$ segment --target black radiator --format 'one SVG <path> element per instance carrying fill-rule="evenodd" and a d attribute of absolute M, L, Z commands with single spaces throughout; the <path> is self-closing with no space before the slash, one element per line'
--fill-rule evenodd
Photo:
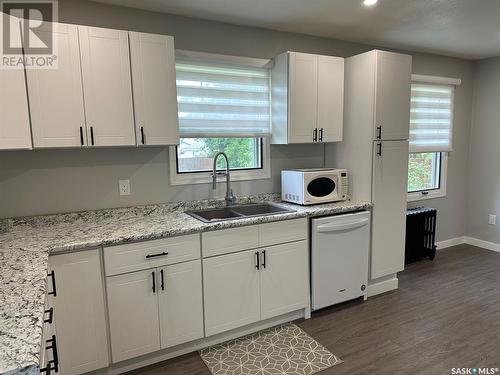
<path fill-rule="evenodd" d="M 436 252 L 436 246 L 435 242 L 436 238 L 436 222 L 437 210 L 432 208 L 415 208 L 407 210 L 406 221 L 406 232 L 405 255 L 405 264 L 407 264 L 428 257 L 432 260 L 434 259 Z"/>

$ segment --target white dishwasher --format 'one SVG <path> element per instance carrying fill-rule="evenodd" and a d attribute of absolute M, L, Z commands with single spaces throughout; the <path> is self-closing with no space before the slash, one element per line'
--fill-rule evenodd
<path fill-rule="evenodd" d="M 312 309 L 317 310 L 332 305 L 366 295 L 367 291 L 370 238 L 370 212 L 364 211 L 356 213 L 312 219 L 311 238 L 311 271 Z"/>

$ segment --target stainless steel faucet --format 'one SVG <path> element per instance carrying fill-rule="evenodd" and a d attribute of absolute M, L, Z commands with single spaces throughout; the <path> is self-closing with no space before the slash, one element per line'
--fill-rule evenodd
<path fill-rule="evenodd" d="M 231 205 L 236 203 L 236 196 L 233 195 L 233 192 L 230 186 L 230 172 L 229 161 L 227 155 L 223 152 L 219 152 L 215 154 L 213 163 L 212 182 L 212 187 L 214 191 L 216 189 L 217 177 L 218 175 L 226 177 L 226 191 L 225 200 L 227 205 Z M 223 156 L 225 160 L 226 164 L 226 172 L 217 172 L 217 161 L 219 156 Z"/>

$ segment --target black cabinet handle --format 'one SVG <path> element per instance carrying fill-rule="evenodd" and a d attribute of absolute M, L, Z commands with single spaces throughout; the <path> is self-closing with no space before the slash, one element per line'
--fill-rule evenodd
<path fill-rule="evenodd" d="M 53 320 L 53 314 L 54 310 L 52 306 L 51 308 L 50 308 L 43 313 L 48 314 L 48 318 L 46 319 L 44 319 L 44 323 L 47 323 L 52 324 Z"/>
<path fill-rule="evenodd" d="M 164 279 L 164 270 L 162 269 L 160 270 L 161 280 L 161 290 L 163 291 L 165 290 Z"/>
<path fill-rule="evenodd" d="M 322 142 L 323 142 L 323 128 L 320 128 L 319 133 L 319 141 Z"/>
<path fill-rule="evenodd" d="M 146 257 L 147 259 L 157 257 L 163 256 L 167 256 L 168 254 L 168 252 L 161 252 L 163 253 L 151 254 L 147 254 Z"/>
<path fill-rule="evenodd" d="M 266 250 L 262 251 L 263 258 L 262 267 L 262 268 L 266 268 L 266 251 L 264 251 Z"/>
<path fill-rule="evenodd" d="M 377 155 L 380 156 L 382 155 L 382 143 L 377 143 Z"/>
<path fill-rule="evenodd" d="M 57 374 L 59 370 L 59 363 L 57 345 L 56 340 L 56 336 L 52 334 L 52 338 L 48 340 L 46 340 L 46 344 L 48 344 L 45 349 L 48 350 L 52 350 L 53 355 L 53 359 L 52 360 L 48 362 L 48 366 L 40 369 L 40 373 L 44 372 L 48 375 L 50 374 L 53 369 Z"/>
<path fill-rule="evenodd" d="M 317 135 L 318 131 L 316 127 L 313 131 L 313 141 L 316 142 L 317 142 Z"/>
<path fill-rule="evenodd" d="M 255 252 L 256 258 L 256 269 L 259 270 L 260 270 L 260 265 L 259 252 Z"/>
<path fill-rule="evenodd" d="M 380 139 L 378 140 L 382 139 L 382 126 L 377 126 L 377 139 Z"/>
<path fill-rule="evenodd" d="M 91 145 L 94 146 L 94 135 L 93 126 L 90 126 L 91 141 Z"/>
<path fill-rule="evenodd" d="M 46 276 L 51 277 L 52 283 L 52 291 L 47 293 L 49 295 L 53 295 L 55 298 L 57 295 L 56 289 L 55 272 L 53 270 Z"/>
<path fill-rule="evenodd" d="M 84 127 L 80 126 L 80 141 L 82 146 L 84 145 L 84 141 L 83 128 Z"/>
<path fill-rule="evenodd" d="M 152 275 L 152 289 L 153 293 L 156 293 L 156 286 L 155 273 L 153 270 Z"/>
<path fill-rule="evenodd" d="M 140 127 L 141 135 L 141 140 L 142 144 L 145 144 L 144 130 L 142 126 Z"/>

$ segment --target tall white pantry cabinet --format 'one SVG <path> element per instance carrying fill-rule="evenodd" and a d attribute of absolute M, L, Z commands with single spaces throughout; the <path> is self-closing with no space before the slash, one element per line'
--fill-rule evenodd
<path fill-rule="evenodd" d="M 380 284 L 371 290 L 385 290 L 397 287 L 396 274 L 404 269 L 405 232 L 408 162 L 408 152 L 411 76 L 411 56 L 375 50 L 345 59 L 345 76 L 344 141 L 332 148 L 331 160 L 337 165 L 348 169 L 350 173 L 350 194 L 355 199 L 373 201 L 370 274 L 370 285 Z"/>

